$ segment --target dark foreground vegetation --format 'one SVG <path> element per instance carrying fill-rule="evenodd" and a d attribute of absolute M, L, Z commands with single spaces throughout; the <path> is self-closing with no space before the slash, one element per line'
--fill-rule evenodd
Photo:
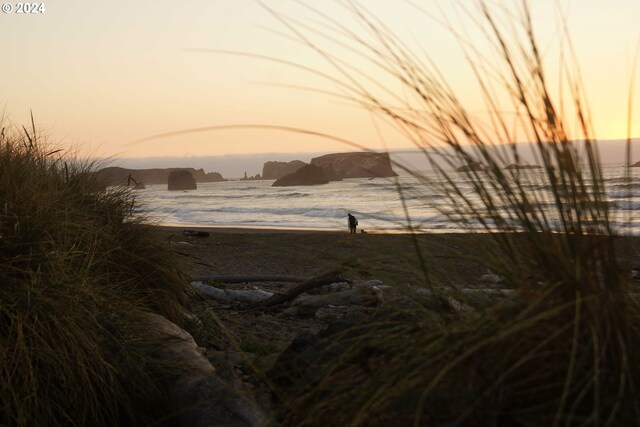
<path fill-rule="evenodd" d="M 381 235 L 369 234 L 353 236 L 346 233 L 219 231 L 210 228 L 211 236 L 205 239 L 192 238 L 184 250 L 207 263 L 193 263 L 188 267 L 193 275 L 246 273 L 312 275 L 341 268 L 345 276 L 357 280 L 380 279 L 395 290 L 384 295 L 379 307 L 343 307 L 349 315 L 328 326 L 316 323 L 321 315 L 282 317 L 287 306 L 269 311 L 250 309 L 238 312 L 239 308 L 226 302 L 215 305 L 215 320 L 208 313 L 198 312 L 206 327 L 212 332 L 220 321 L 233 333 L 238 349 L 251 363 L 240 363 L 240 370 L 252 370 L 268 384 L 273 397 L 271 417 L 284 425 L 370 425 L 389 426 L 424 425 L 548 425 L 555 423 L 582 425 L 594 409 L 592 400 L 577 402 L 595 391 L 587 381 L 597 372 L 599 402 L 615 402 L 628 408 L 635 407 L 635 394 L 631 388 L 620 394 L 618 379 L 627 368 L 632 375 L 636 367 L 621 368 L 625 357 L 633 358 L 638 348 L 632 339 L 622 352 L 610 343 L 593 345 L 592 327 L 605 327 L 611 316 L 622 316 L 620 309 L 630 309 L 621 317 L 613 317 L 625 334 L 637 330 L 637 309 L 633 295 L 640 284 L 629 274 L 638 261 L 640 241 L 637 237 L 619 237 L 609 239 L 625 290 L 622 301 L 611 301 L 611 308 L 594 307 L 595 297 L 583 298 L 562 289 L 565 285 L 524 280 L 527 273 L 516 273 L 500 283 L 484 282 L 488 253 L 499 254 L 495 238 L 511 241 L 513 247 L 527 246 L 532 238 L 526 234 Z M 567 412 L 557 412 L 567 375 L 573 368 L 576 372 L 566 398 L 572 403 Z M 624 425 L 635 425 L 636 415 L 632 409 L 623 416 L 604 408 L 606 416 Z M 233 346 L 232 340 L 217 336 L 201 342 L 214 350 Z M 424 259 L 428 264 L 429 278 L 434 294 L 425 293 Z M 615 359 L 622 365 L 600 365 L 606 356 Z M 163 235 L 179 241 L 175 229 L 165 229 Z M 262 289 L 277 290 L 281 284 L 258 284 Z M 303 332 L 320 326 L 320 334 Z M 415 244 L 420 248 L 424 260 L 416 255 Z M 353 313 L 370 313 L 365 320 Z M 612 297 L 603 286 L 602 296 Z M 234 289 L 239 284 L 218 285 Z M 606 333 L 614 336 L 617 332 L 610 329 Z M 589 333 L 581 329 L 589 324 Z M 517 276 L 522 282 L 511 282 Z"/>
<path fill-rule="evenodd" d="M 332 332 L 301 347 L 306 366 L 296 371 L 299 379 L 294 390 L 283 390 L 279 418 L 292 425 L 410 425 L 571 426 L 638 425 L 640 421 L 640 314 L 628 272 L 619 267 L 614 241 L 619 230 L 613 230 L 594 132 L 578 67 L 562 53 L 556 69 L 547 73 L 548 51 L 540 47 L 527 1 L 503 7 L 482 1 L 459 9 L 482 40 L 474 39 L 445 19 L 444 23 L 458 39 L 487 110 L 480 118 L 465 103 L 465 97 L 452 90 L 446 73 L 426 54 L 411 48 L 379 19 L 357 2 L 346 2 L 362 31 L 337 23 L 316 10 L 318 24 L 302 24 L 274 13 L 293 38 L 319 54 L 334 71 L 327 79 L 341 90 L 337 96 L 355 102 L 393 126 L 420 149 L 438 175 L 436 179 L 404 168 L 427 188 L 445 197 L 434 205 L 462 227 L 479 224 L 489 237 L 480 263 L 503 278 L 515 292 L 498 303 L 452 315 L 421 303 L 396 305 L 366 324 Z M 545 174 L 531 174 L 520 168 L 504 169 L 508 164 L 522 165 L 524 156 L 517 143 L 522 137 L 533 142 L 530 154 Z M 437 260 L 424 256 L 423 260 L 425 287 L 440 293 L 428 267 Z M 559 51 L 571 51 L 571 41 L 563 33 L 558 39 Z M 553 86 L 549 74 L 561 74 L 568 84 Z M 415 8 L 432 24 L 430 11 Z M 483 166 L 450 172 L 470 163 Z M 463 186 L 455 173 L 462 174 L 471 188 Z M 462 294 L 459 300 L 473 306 Z M 423 41 L 426 52 L 431 41 Z"/>
<path fill-rule="evenodd" d="M 132 218 L 133 197 L 125 190 L 106 191 L 87 173 L 91 167 L 57 151 L 50 151 L 33 129 L 1 128 L 0 141 L 0 425 L 35 426 L 58 425 L 143 425 L 160 418 L 164 412 L 163 396 L 158 374 L 169 367 L 157 365 L 149 344 L 145 344 L 140 318 L 143 313 L 154 312 L 180 323 L 179 296 L 187 285 L 171 256 L 156 245 L 150 227 Z"/>

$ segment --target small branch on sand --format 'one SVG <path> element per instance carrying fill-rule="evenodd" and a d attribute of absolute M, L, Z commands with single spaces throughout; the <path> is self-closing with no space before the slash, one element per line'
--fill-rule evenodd
<path fill-rule="evenodd" d="M 311 279 L 309 277 L 301 276 L 277 275 L 220 275 L 216 276 L 196 276 L 192 277 L 192 281 L 199 282 L 213 281 L 223 283 L 240 283 L 263 282 L 304 282 Z"/>
<path fill-rule="evenodd" d="M 256 304 L 260 307 L 267 308 L 285 303 L 310 290 L 334 283 L 339 282 L 350 282 L 350 280 L 343 278 L 338 271 L 333 271 L 317 277 L 311 278 L 287 292 L 288 293 L 274 295 L 270 298 L 264 301 L 260 301 Z"/>

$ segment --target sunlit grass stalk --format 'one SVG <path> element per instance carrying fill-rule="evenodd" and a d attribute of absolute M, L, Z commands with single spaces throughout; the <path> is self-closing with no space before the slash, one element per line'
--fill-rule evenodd
<path fill-rule="evenodd" d="M 631 361 L 637 359 L 640 339 L 638 308 L 630 293 L 628 278 L 619 272 L 602 169 L 581 78 L 574 64 L 564 58 L 559 67 L 569 89 L 553 97 L 528 4 L 522 1 L 513 13 L 479 1 L 475 10 L 461 7 L 463 15 L 470 17 L 493 51 L 492 61 L 480 54 L 474 43 L 455 32 L 488 108 L 489 126 L 472 115 L 447 83 L 446 75 L 428 58 L 421 58 L 379 20 L 353 0 L 342 3 L 359 21 L 365 37 L 317 11 L 318 25 L 306 25 L 274 13 L 293 38 L 318 53 L 335 72 L 327 79 L 343 91 L 340 98 L 354 100 L 393 126 L 420 149 L 435 172 L 426 176 L 396 164 L 426 187 L 446 196 L 447 201 L 433 206 L 465 228 L 479 224 L 490 243 L 479 260 L 519 292 L 499 305 L 465 316 L 442 316 L 435 321 L 423 312 L 396 306 L 397 312 L 411 312 L 422 321 L 406 317 L 391 321 L 393 334 L 382 325 L 364 327 L 365 344 L 352 345 L 353 330 L 335 339 L 348 345 L 342 357 L 324 371 L 318 382 L 297 391 L 282 407 L 281 417 L 287 423 L 316 426 L 328 421 L 346 425 L 403 425 L 406 421 L 418 425 L 630 425 L 640 422 L 635 393 L 640 371 Z M 542 168 L 540 172 L 504 169 L 510 164 L 522 165 L 520 139 L 530 140 L 532 154 Z M 361 69 L 331 52 L 332 45 L 346 50 L 368 64 Z M 514 112 L 514 125 L 509 125 L 495 91 L 499 86 Z M 404 96 L 384 90 L 382 81 L 370 81 L 379 72 L 401 87 Z M 357 362 L 363 346 L 376 350 L 366 363 L 377 367 L 371 372 Z M 468 164 L 482 165 L 463 172 L 451 171 Z M 563 108 L 564 97 L 569 98 L 570 110 Z M 574 134 L 568 130 L 573 124 L 578 128 Z M 569 38 L 559 41 L 571 46 Z"/>

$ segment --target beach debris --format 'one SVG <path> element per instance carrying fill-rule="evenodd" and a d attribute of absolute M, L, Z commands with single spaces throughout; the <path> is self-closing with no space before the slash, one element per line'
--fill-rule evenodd
<path fill-rule="evenodd" d="M 183 230 L 183 232 L 182 232 L 184 236 L 193 237 L 210 237 L 210 232 L 191 230 Z"/>
<path fill-rule="evenodd" d="M 446 311 L 459 314 L 474 311 L 474 308 L 462 301 L 466 301 L 468 296 L 475 293 L 476 289 L 461 289 L 457 291 L 461 297 L 455 299 L 450 293 L 450 291 L 432 291 L 431 289 L 421 288 L 416 288 L 415 293 L 420 296 L 433 303 L 437 306 Z M 473 291 L 471 292 L 464 292 L 466 291 Z"/>
<path fill-rule="evenodd" d="M 180 375 L 188 380 L 205 375 L 215 373 L 215 369 L 203 355 L 202 351 L 189 333 L 168 320 L 162 316 L 152 313 L 147 313 L 144 318 L 145 328 L 148 332 L 145 335 L 149 341 L 158 341 L 160 345 L 157 346 L 156 354 L 167 360 L 175 360 L 180 362 Z"/>
<path fill-rule="evenodd" d="M 382 301 L 379 294 L 371 288 L 360 288 L 341 292 L 323 295 L 302 295 L 293 300 L 289 309 L 285 310 L 285 314 L 292 315 L 314 315 L 321 307 L 334 306 L 360 306 L 369 307 L 379 305 Z"/>
<path fill-rule="evenodd" d="M 367 319 L 375 309 L 371 307 L 353 306 L 328 306 L 324 307 L 320 307 L 315 314 L 316 319 L 328 323 L 337 321 L 356 322 L 363 321 Z"/>
<path fill-rule="evenodd" d="M 337 283 L 332 283 L 328 285 L 325 285 L 319 288 L 320 291 L 325 292 L 340 292 L 352 289 L 352 283 L 344 282 L 335 282 Z"/>
<path fill-rule="evenodd" d="M 304 282 L 311 279 L 310 277 L 302 276 L 280 275 L 216 275 L 214 276 L 196 276 L 192 277 L 192 281 L 206 282 L 231 283 L 240 283 L 263 282 Z"/>
<path fill-rule="evenodd" d="M 193 288 L 199 293 L 219 301 L 247 303 L 257 308 L 270 308 L 281 305 L 287 304 L 291 305 L 282 312 L 286 316 L 313 316 L 321 307 L 370 307 L 382 304 L 384 297 L 384 292 L 389 290 L 389 286 L 384 286 L 380 280 L 359 280 L 353 281 L 343 278 L 338 272 L 332 272 L 307 280 L 285 293 L 275 293 L 260 289 L 254 286 L 251 290 L 228 289 L 208 285 L 201 282 L 192 282 Z M 337 314 L 321 314 L 319 318 L 341 317 Z M 322 290 L 321 294 L 310 295 L 306 293 L 315 290 Z"/>
<path fill-rule="evenodd" d="M 503 289 L 469 288 L 461 288 L 459 289 L 455 289 L 455 292 L 463 294 L 466 296 L 481 295 L 486 295 L 500 297 L 506 297 L 511 295 L 516 291 L 512 289 Z M 425 288 L 414 288 L 415 293 L 425 297 L 429 297 L 435 294 L 436 296 L 443 294 L 447 292 L 451 293 L 454 289 L 440 288 L 436 288 L 433 290 Z"/>
<path fill-rule="evenodd" d="M 505 282 L 505 278 L 499 275 L 492 273 L 488 273 L 483 275 L 482 275 L 479 280 L 484 283 L 500 284 Z"/>
<path fill-rule="evenodd" d="M 222 289 L 207 285 L 200 282 L 193 282 L 192 285 L 196 291 L 211 298 L 221 301 L 233 301 L 256 304 L 257 303 L 268 300 L 275 295 L 273 292 L 266 291 L 258 289 L 256 290 L 242 290 Z"/>
<path fill-rule="evenodd" d="M 439 299 L 442 307 L 449 311 L 453 313 L 461 314 L 466 312 L 470 312 L 474 311 L 474 308 L 452 297 L 443 297 Z"/>
<path fill-rule="evenodd" d="M 334 294 L 320 295 L 308 295 L 301 296 L 292 302 L 291 307 L 305 307 L 309 309 L 315 307 L 316 310 L 321 307 L 346 307 L 350 306 L 367 307 L 373 307 L 381 305 L 383 302 L 382 293 L 375 289 L 371 288 L 359 288 Z"/>
<path fill-rule="evenodd" d="M 516 291 L 512 289 L 476 288 L 447 289 L 443 288 L 430 289 L 424 288 L 413 288 L 414 293 L 422 298 L 421 303 L 430 306 L 437 307 L 441 310 L 458 314 L 465 314 L 481 308 L 489 307 L 503 300 L 511 295 Z"/>
<path fill-rule="evenodd" d="M 372 279 L 370 280 L 354 280 L 351 285 L 355 288 L 372 288 L 376 289 L 381 288 L 388 288 L 389 286 L 383 284 L 382 280 Z"/>
<path fill-rule="evenodd" d="M 258 305 L 265 308 L 276 306 L 290 301 L 302 294 L 314 289 L 337 282 L 350 282 L 349 280 L 344 278 L 340 273 L 340 271 L 335 270 L 307 280 L 284 294 L 276 294 L 272 297 L 264 301 L 259 302 Z"/>
<path fill-rule="evenodd" d="M 224 382 L 217 374 L 215 369 L 204 355 L 203 349 L 197 345 L 189 333 L 160 315 L 148 313 L 143 320 L 147 340 L 154 344 L 156 356 L 162 359 L 164 364 L 173 368 L 167 370 L 168 398 L 174 417 L 169 424 L 174 425 L 186 425 L 200 427 L 215 425 L 261 426 L 265 421 L 265 414 L 252 397 Z"/>

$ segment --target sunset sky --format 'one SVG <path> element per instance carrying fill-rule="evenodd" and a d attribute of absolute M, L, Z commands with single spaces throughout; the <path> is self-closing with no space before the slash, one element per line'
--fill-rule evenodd
<path fill-rule="evenodd" d="M 278 57 L 323 71 L 329 69 L 315 52 L 272 31 L 286 29 L 254 0 L 124 1 L 53 0 L 44 2 L 45 13 L 27 15 L 0 13 L 0 38 L 3 52 L 0 70 L 0 107 L 14 124 L 26 123 L 31 109 L 40 127 L 50 132 L 52 139 L 64 146 L 76 146 L 94 154 L 129 157 L 164 156 L 204 156 L 247 153 L 344 151 L 350 149 L 340 144 L 296 134 L 265 130 L 231 130 L 173 137 L 132 144 L 134 140 L 161 133 L 207 126 L 243 124 L 265 124 L 290 126 L 329 133 L 376 148 L 382 144 L 369 113 L 324 94 L 281 87 L 285 84 L 332 90 L 336 87 L 310 74 L 278 63 L 234 55 L 198 52 L 189 49 L 219 49 Z M 640 33 L 640 1 L 636 0 L 536 0 L 531 2 L 535 24 L 551 70 L 558 56 L 553 46 L 558 33 L 558 9 L 564 10 L 586 86 L 598 136 L 604 140 L 626 137 L 627 97 L 633 60 Z M 418 51 L 422 50 L 437 62 L 469 109 L 480 114 L 483 107 L 454 37 L 444 28 L 406 2 L 386 0 L 362 0 L 363 4 Z M 461 5 L 475 11 L 475 0 L 448 1 L 416 0 L 422 7 L 436 15 L 444 14 L 467 31 L 469 38 L 476 40 L 474 29 L 460 15 Z M 313 24 L 318 18 L 310 11 L 290 0 L 265 0 L 265 4 L 291 19 Z M 353 17 L 336 2 L 310 2 L 340 23 L 358 28 Z M 383 142 L 390 148 L 408 147 L 409 143 L 390 131 L 386 133 Z M 640 135 L 640 105 L 634 112 L 635 135 Z M 506 0 L 494 4 L 515 4 Z"/>

